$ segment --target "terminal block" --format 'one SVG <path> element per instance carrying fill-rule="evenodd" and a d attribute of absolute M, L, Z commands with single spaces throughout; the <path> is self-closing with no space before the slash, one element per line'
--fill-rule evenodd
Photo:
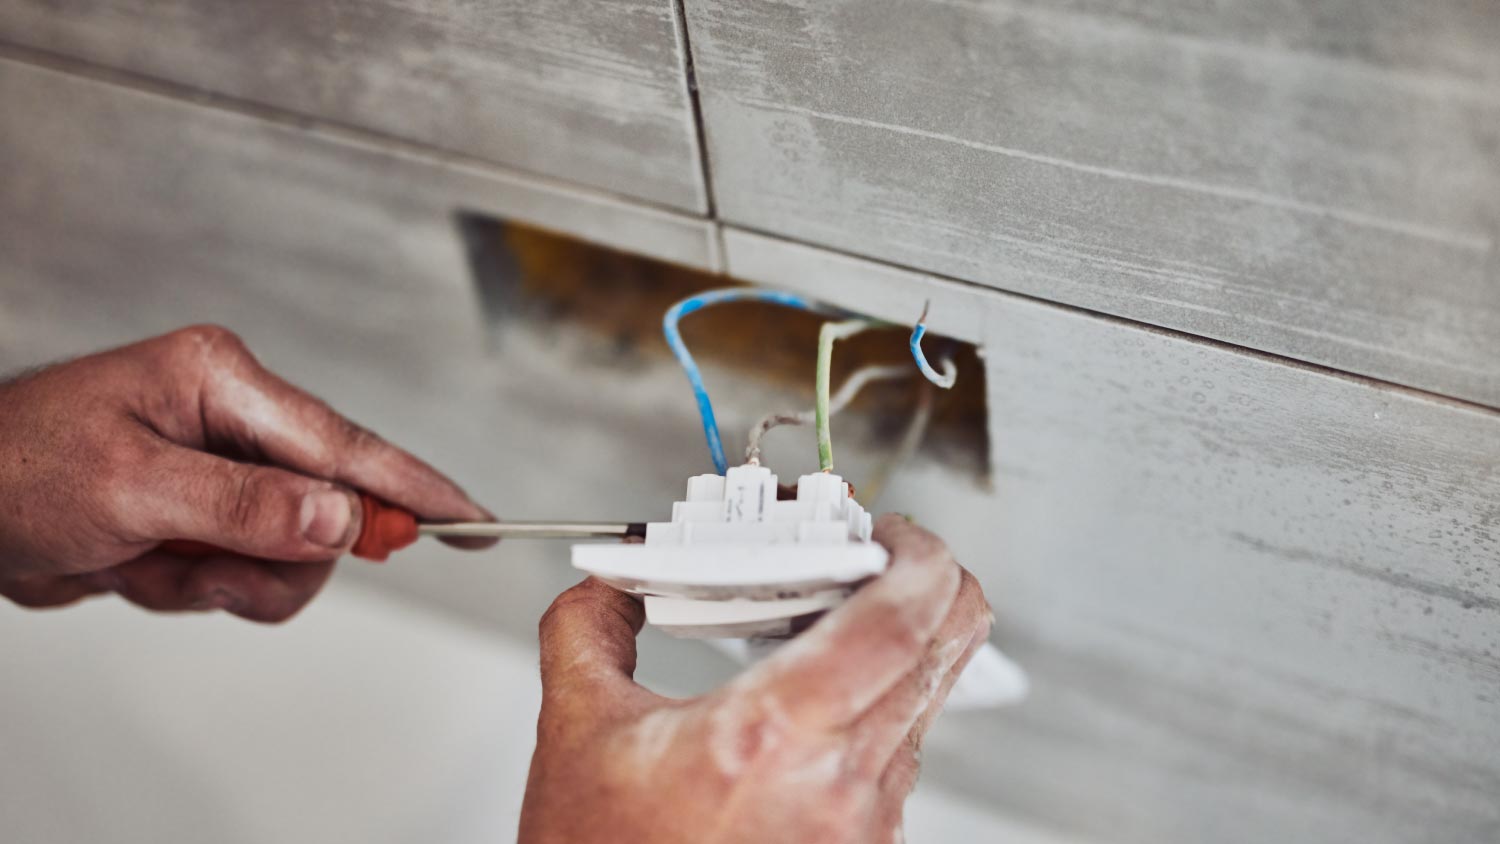
<path fill-rule="evenodd" d="M 672 521 L 648 524 L 644 544 L 574 546 L 573 565 L 619 588 L 644 597 L 648 622 L 674 635 L 696 638 L 723 638 L 785 636 L 796 632 L 806 622 L 841 602 L 858 582 L 883 572 L 888 561 L 885 549 L 870 541 L 872 518 L 850 495 L 849 486 L 839 476 L 825 472 L 800 477 L 793 498 L 781 498 L 777 476 L 761 465 L 732 466 L 725 475 L 701 475 L 689 479 L 686 500 L 674 503 Z"/>

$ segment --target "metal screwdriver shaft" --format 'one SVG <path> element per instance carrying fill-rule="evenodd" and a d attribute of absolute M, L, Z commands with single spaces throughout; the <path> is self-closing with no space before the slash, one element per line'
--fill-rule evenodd
<path fill-rule="evenodd" d="M 564 539 L 645 537 L 645 523 L 601 522 L 457 522 L 453 523 L 420 523 L 417 528 L 419 534 L 442 537 L 488 537 L 503 538 Z"/>

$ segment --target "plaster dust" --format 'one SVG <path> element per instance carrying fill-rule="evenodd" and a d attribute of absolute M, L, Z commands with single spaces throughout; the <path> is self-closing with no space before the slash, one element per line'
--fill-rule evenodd
<path fill-rule="evenodd" d="M 723 696 L 724 704 L 716 707 L 710 716 L 708 743 L 711 757 L 719 771 L 727 777 L 736 778 L 742 774 L 755 756 L 773 751 L 790 726 L 785 712 L 771 695 L 751 695 L 731 693 Z"/>
<path fill-rule="evenodd" d="M 649 713 L 640 719 L 632 728 L 628 736 L 628 741 L 622 752 L 628 755 L 624 769 L 635 771 L 641 781 L 647 781 L 652 778 L 657 767 L 672 749 L 681 731 L 682 714 L 674 708 L 662 708 Z"/>

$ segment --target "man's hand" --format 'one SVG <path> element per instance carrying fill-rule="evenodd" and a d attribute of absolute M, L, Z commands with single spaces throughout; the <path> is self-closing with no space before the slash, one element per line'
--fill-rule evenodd
<path fill-rule="evenodd" d="M 353 489 L 365 491 L 430 519 L 489 519 L 489 515 L 450 481 L 425 464 L 337 414 L 322 402 L 263 369 L 236 335 L 220 327 L 198 326 L 42 370 L 0 387 L 0 593 L 26 606 L 60 606 L 97 592 L 114 591 L 153 611 L 225 609 L 258 622 L 288 619 L 312 598 L 359 534 L 360 509 Z M 152 550 L 167 539 L 197 540 L 227 549 L 223 555 L 187 560 Z"/>
<path fill-rule="evenodd" d="M 899 842 L 903 804 L 917 776 L 919 743 L 970 656 L 986 641 L 992 618 L 976 580 L 954 563 L 942 540 L 898 516 L 885 516 L 878 522 L 874 536 L 892 552 L 889 570 L 794 641 L 714 693 L 686 701 L 663 698 L 634 683 L 635 637 L 645 618 L 637 601 L 597 581 L 588 580 L 560 595 L 541 621 L 542 709 L 520 828 L 520 844 L 674 842 Z"/>

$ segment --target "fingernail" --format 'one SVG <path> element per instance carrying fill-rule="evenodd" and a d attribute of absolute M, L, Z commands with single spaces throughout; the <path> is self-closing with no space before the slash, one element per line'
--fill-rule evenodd
<path fill-rule="evenodd" d="M 341 547 L 346 543 L 353 520 L 351 497 L 337 490 L 322 490 L 307 494 L 303 499 L 300 515 L 302 534 L 308 541 L 327 547 Z"/>

